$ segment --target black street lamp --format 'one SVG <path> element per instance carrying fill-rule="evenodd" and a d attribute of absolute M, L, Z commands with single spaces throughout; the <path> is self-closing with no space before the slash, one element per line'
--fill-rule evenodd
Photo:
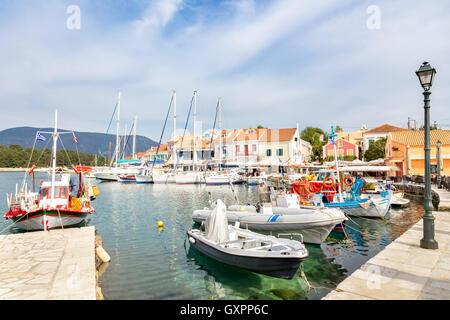
<path fill-rule="evenodd" d="M 441 168 L 440 164 L 441 160 L 440 161 L 441 146 L 442 144 L 440 140 L 438 140 L 436 144 L 437 152 L 437 188 L 441 189 Z"/>
<path fill-rule="evenodd" d="M 434 77 L 436 73 L 436 70 L 430 66 L 429 62 L 424 62 L 416 73 L 424 90 L 423 94 L 424 96 L 424 109 L 425 113 L 424 126 L 424 134 L 425 142 L 424 146 L 425 158 L 425 188 L 424 205 L 425 213 L 423 217 L 423 238 L 420 242 L 420 247 L 427 249 L 438 249 L 438 242 L 434 239 L 435 231 L 434 221 L 435 219 L 432 213 L 433 209 L 431 191 L 431 176 L 430 153 L 431 148 L 430 145 L 430 96 L 431 94 L 430 89 L 433 83 Z"/>

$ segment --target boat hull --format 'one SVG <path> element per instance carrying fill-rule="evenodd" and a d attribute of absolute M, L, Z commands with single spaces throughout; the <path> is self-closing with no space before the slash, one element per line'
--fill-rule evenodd
<path fill-rule="evenodd" d="M 292 279 L 297 272 L 304 258 L 299 257 L 285 258 L 282 259 L 278 258 L 267 258 L 243 256 L 235 254 L 229 254 L 207 244 L 199 237 L 188 230 L 188 236 L 194 238 L 195 242 L 189 244 L 195 249 L 207 256 L 215 260 L 225 264 L 270 276 L 285 279 Z"/>
<path fill-rule="evenodd" d="M 200 184 L 205 183 L 205 182 L 201 174 L 199 173 L 190 173 L 186 174 L 181 174 L 176 176 L 175 178 L 176 184 Z"/>
<path fill-rule="evenodd" d="M 46 221 L 47 227 L 48 230 L 77 225 L 84 221 L 88 214 L 92 212 L 67 211 L 63 210 L 51 210 L 47 211 L 43 210 L 28 213 L 25 217 L 21 216 L 17 216 L 12 218 L 15 227 L 19 229 L 29 231 L 44 230 L 44 221 Z"/>
<path fill-rule="evenodd" d="M 154 183 L 153 178 L 152 176 L 142 175 L 137 175 L 136 178 L 136 183 L 139 184 Z"/>

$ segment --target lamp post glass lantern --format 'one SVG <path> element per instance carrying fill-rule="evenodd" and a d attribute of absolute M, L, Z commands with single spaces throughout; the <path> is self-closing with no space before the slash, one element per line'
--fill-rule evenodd
<path fill-rule="evenodd" d="M 424 62 L 417 72 L 416 73 L 422 86 L 425 91 L 428 91 L 431 87 L 433 83 L 435 74 L 436 74 L 436 70 L 430 66 L 429 62 Z"/>
<path fill-rule="evenodd" d="M 430 152 L 431 148 L 430 143 L 430 96 L 431 94 L 430 89 L 433 83 L 434 77 L 436 73 L 436 70 L 430 66 L 429 62 L 424 62 L 416 73 L 419 79 L 421 85 L 424 90 L 423 94 L 424 96 L 424 137 L 425 167 L 425 176 L 424 178 L 425 186 L 424 205 L 425 213 L 423 217 L 423 238 L 420 242 L 420 247 L 427 249 L 438 249 L 438 244 L 434 237 L 435 233 L 434 218 L 432 214 L 433 209 L 431 191 L 431 175 Z"/>

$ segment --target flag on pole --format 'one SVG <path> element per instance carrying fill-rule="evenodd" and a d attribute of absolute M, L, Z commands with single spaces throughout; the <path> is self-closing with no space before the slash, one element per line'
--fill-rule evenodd
<path fill-rule="evenodd" d="M 38 131 L 36 135 L 36 140 L 42 141 L 46 141 L 46 138 Z"/>
<path fill-rule="evenodd" d="M 75 143 L 77 144 L 77 139 L 73 131 L 73 138 Z"/>

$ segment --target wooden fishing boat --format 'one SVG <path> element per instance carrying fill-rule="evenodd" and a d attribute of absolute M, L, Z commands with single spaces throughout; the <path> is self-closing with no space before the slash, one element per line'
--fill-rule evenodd
<path fill-rule="evenodd" d="M 3 217 L 12 221 L 15 227 L 24 230 L 46 230 L 77 225 L 84 221 L 86 217 L 94 212 L 91 202 L 99 193 L 97 188 L 90 185 L 88 181 L 84 182 L 83 175 L 92 171 L 90 167 L 72 166 L 73 170 L 78 176 L 78 185 L 73 183 L 73 176 L 70 174 L 61 174 L 59 180 L 57 180 L 56 167 L 56 148 L 58 136 L 57 127 L 57 111 L 55 114 L 55 128 L 53 134 L 53 154 L 52 177 L 51 181 L 41 181 L 40 187 L 38 192 L 28 188 L 28 184 L 24 181 L 20 188 L 16 187 L 16 191 L 15 195 L 7 195 L 7 199 L 9 210 Z M 34 165 L 27 173 L 32 176 L 35 166 Z"/>

